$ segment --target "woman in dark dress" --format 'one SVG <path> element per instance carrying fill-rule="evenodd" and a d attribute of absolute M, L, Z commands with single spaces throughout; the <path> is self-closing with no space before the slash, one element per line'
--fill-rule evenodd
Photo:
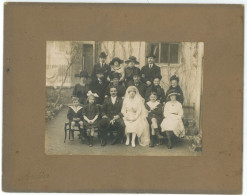
<path fill-rule="evenodd" d="M 89 90 L 89 85 L 87 83 L 88 73 L 85 71 L 81 71 L 79 75 L 78 76 L 76 75 L 78 77 L 80 77 L 80 83 L 75 85 L 72 95 L 72 96 L 80 98 L 79 99 L 80 104 L 84 105 L 85 103 L 86 105 L 87 97 L 87 93 Z"/>
<path fill-rule="evenodd" d="M 134 74 L 140 73 L 140 69 L 136 67 L 135 66 L 135 65 L 139 65 L 139 63 L 136 59 L 136 57 L 132 56 L 131 56 L 128 58 L 130 59 L 124 62 L 128 65 L 126 69 L 125 70 L 125 86 L 128 87 L 132 85 L 134 85 L 134 82 L 133 78 Z"/>
<path fill-rule="evenodd" d="M 169 94 L 175 91 L 178 94 L 177 101 L 181 103 L 182 105 L 184 101 L 184 99 L 183 92 L 180 86 L 179 85 L 179 77 L 178 77 L 175 75 L 173 75 L 170 79 L 170 84 L 171 84 L 168 90 L 167 89 L 166 98 L 166 102 L 169 101 Z"/>

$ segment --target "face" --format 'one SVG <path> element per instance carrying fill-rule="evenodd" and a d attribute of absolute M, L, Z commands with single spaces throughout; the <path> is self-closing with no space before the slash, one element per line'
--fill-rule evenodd
<path fill-rule="evenodd" d="M 176 99 L 176 95 L 171 95 L 170 97 L 171 101 L 175 101 Z"/>
<path fill-rule="evenodd" d="M 114 64 L 114 66 L 119 66 L 119 65 L 118 61 L 115 61 Z"/>
<path fill-rule="evenodd" d="M 148 57 L 148 63 L 151 64 L 154 62 L 154 58 L 152 57 Z"/>
<path fill-rule="evenodd" d="M 113 81 L 113 85 L 118 85 L 119 81 L 119 79 L 117 78 L 113 78 L 112 83 Z"/>
<path fill-rule="evenodd" d="M 99 59 L 101 63 L 105 63 L 106 59 L 107 58 L 99 58 Z"/>
<path fill-rule="evenodd" d="M 115 88 L 111 88 L 110 90 L 110 94 L 112 97 L 116 97 L 117 93 L 117 89 Z"/>
<path fill-rule="evenodd" d="M 134 67 L 135 65 L 135 63 L 131 61 L 130 60 L 129 65 L 130 67 Z"/>
<path fill-rule="evenodd" d="M 134 98 L 136 94 L 136 90 L 134 89 L 130 89 L 129 92 L 129 96 L 130 98 Z"/>
<path fill-rule="evenodd" d="M 81 83 L 86 83 L 86 78 L 85 77 L 81 77 L 80 80 Z"/>
<path fill-rule="evenodd" d="M 77 100 L 73 100 L 73 105 L 77 107 L 79 105 L 79 101 Z"/>
<path fill-rule="evenodd" d="M 140 76 L 139 75 L 135 75 L 134 74 L 133 79 L 135 83 L 139 83 L 140 81 Z"/>
<path fill-rule="evenodd" d="M 101 79 L 105 76 L 101 73 L 98 73 L 96 74 L 97 78 Z"/>
<path fill-rule="evenodd" d="M 95 101 L 95 97 L 94 96 L 90 96 L 88 100 L 90 104 L 93 104 Z"/>
<path fill-rule="evenodd" d="M 157 96 L 153 94 L 151 94 L 150 97 L 150 101 L 155 102 L 157 100 Z"/>
<path fill-rule="evenodd" d="M 177 87 L 178 83 L 177 80 L 172 80 L 171 83 L 172 88 L 173 87 Z"/>
<path fill-rule="evenodd" d="M 157 78 L 153 80 L 153 82 L 154 86 L 158 86 L 160 84 L 160 80 Z"/>

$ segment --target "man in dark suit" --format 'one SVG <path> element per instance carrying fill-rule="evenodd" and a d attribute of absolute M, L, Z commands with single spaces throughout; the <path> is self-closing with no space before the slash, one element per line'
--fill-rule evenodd
<path fill-rule="evenodd" d="M 110 66 L 108 64 L 107 65 L 105 61 L 106 61 L 107 56 L 105 52 L 101 52 L 99 56 L 99 63 L 95 64 L 92 71 L 91 76 L 92 80 L 96 80 L 97 79 L 96 74 L 98 70 L 102 71 L 104 75 L 104 77 L 106 80 L 111 70 Z"/>
<path fill-rule="evenodd" d="M 125 126 L 124 122 L 122 118 L 123 116 L 121 112 L 122 106 L 122 102 L 123 104 L 122 98 L 118 97 L 117 96 L 117 89 L 114 87 L 110 87 L 110 92 L 111 96 L 108 98 L 106 98 L 103 104 L 102 109 L 102 119 L 100 122 L 99 126 L 101 138 L 101 146 L 105 146 L 107 142 L 107 133 L 112 131 L 115 130 L 117 131 L 117 134 L 113 140 L 111 144 L 113 145 L 115 144 L 123 138 L 124 134 Z M 107 124 L 108 122 L 109 126 Z"/>
<path fill-rule="evenodd" d="M 152 54 L 150 54 L 147 56 L 148 64 L 142 67 L 141 72 L 143 81 L 145 82 L 147 86 L 150 86 L 152 84 L 153 80 L 153 79 L 158 77 L 161 80 L 162 79 L 160 67 L 159 67 L 155 64 L 154 63 L 155 56 Z"/>
<path fill-rule="evenodd" d="M 141 75 L 140 71 L 138 71 L 134 73 L 133 76 L 133 83 L 132 85 L 136 87 L 138 90 L 140 94 L 143 98 L 145 98 L 146 88 L 146 84 L 141 81 Z"/>

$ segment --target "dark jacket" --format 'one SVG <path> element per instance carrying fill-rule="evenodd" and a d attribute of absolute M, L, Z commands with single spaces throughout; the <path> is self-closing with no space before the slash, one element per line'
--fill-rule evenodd
<path fill-rule="evenodd" d="M 87 96 L 87 94 L 89 90 L 89 86 L 87 85 L 83 86 L 79 84 L 76 84 L 73 91 L 72 96 L 75 96 L 79 98 L 80 105 L 81 104 L 86 104 Z"/>
<path fill-rule="evenodd" d="M 120 97 L 124 97 L 126 90 L 126 88 L 122 85 L 120 84 L 116 87 L 117 91 L 117 96 Z M 113 85 L 111 82 L 106 89 L 105 92 L 105 96 L 106 94 L 109 98 L 110 96 L 110 89 Z"/>
<path fill-rule="evenodd" d="M 138 85 L 136 84 L 132 84 L 132 86 L 135 86 L 138 90 L 141 96 L 145 99 L 146 88 L 146 84 L 145 84 L 142 82 L 141 81 Z"/>
<path fill-rule="evenodd" d="M 83 107 L 82 111 L 82 115 L 85 116 L 90 120 L 95 119 L 93 118 L 97 115 L 99 115 L 99 108 L 95 103 L 93 104 L 88 104 Z"/>
<path fill-rule="evenodd" d="M 151 111 L 148 113 L 148 117 L 149 119 L 156 118 L 158 121 L 158 123 L 162 123 L 161 122 L 163 118 L 163 113 L 162 104 L 159 103 L 155 109 L 151 110 L 151 109 L 147 103 L 145 103 L 145 106 L 148 111 Z"/>
<path fill-rule="evenodd" d="M 106 115 L 110 120 L 116 115 L 120 115 L 118 116 L 122 117 L 122 115 L 121 111 L 123 102 L 122 98 L 118 97 L 117 96 L 115 104 L 112 103 L 111 98 L 111 97 L 107 98 L 106 98 L 103 104 L 102 109 L 102 116 Z"/>
<path fill-rule="evenodd" d="M 182 105 L 184 101 L 184 99 L 183 92 L 180 86 L 178 84 L 177 87 L 173 88 L 174 87 L 170 86 L 166 93 L 166 102 L 170 100 L 169 99 L 168 95 L 172 92 L 174 92 L 174 90 L 181 95 L 177 96 L 177 101 L 179 101 Z"/>
<path fill-rule="evenodd" d="M 90 88 L 93 93 L 97 93 L 99 97 L 99 98 L 96 99 L 96 104 L 100 104 L 102 105 L 104 101 L 105 93 L 105 91 L 109 83 L 108 81 L 104 79 L 101 84 L 100 84 L 98 79 L 94 80 L 91 83 Z"/>
<path fill-rule="evenodd" d="M 151 81 L 149 82 L 153 82 L 153 79 L 156 77 L 160 78 L 161 80 L 162 78 L 160 69 L 161 68 L 156 65 L 154 63 L 151 69 L 150 69 L 148 64 L 144 66 L 143 66 L 141 70 L 142 77 L 144 82 Z"/>
<path fill-rule="evenodd" d="M 103 67 L 102 68 L 100 63 L 98 63 L 94 65 L 91 75 L 92 80 L 96 80 L 97 78 L 96 74 L 98 70 L 102 70 L 103 73 L 104 75 L 105 80 L 108 76 L 111 70 L 111 69 L 109 65 L 105 63 Z"/>
<path fill-rule="evenodd" d="M 160 85 L 158 86 L 150 85 L 152 86 L 147 87 L 145 95 L 145 100 L 148 101 L 149 101 L 150 96 L 151 92 L 156 92 L 157 94 L 157 100 L 160 100 L 160 102 L 162 105 L 165 101 L 166 103 L 166 98 L 164 90 Z"/>
<path fill-rule="evenodd" d="M 70 106 L 68 110 L 67 117 L 69 121 L 73 121 L 73 118 L 80 118 L 81 122 L 83 120 L 83 116 L 82 111 L 83 113 L 83 108 L 80 106 L 78 106 L 79 108 L 77 112 L 74 111 L 73 106 Z"/>
<path fill-rule="evenodd" d="M 135 67 L 127 67 L 125 70 L 125 83 L 126 85 L 124 86 L 129 87 L 131 84 L 132 86 L 134 82 L 133 79 L 133 75 L 139 73 L 140 73 L 140 69 L 134 66 Z"/>

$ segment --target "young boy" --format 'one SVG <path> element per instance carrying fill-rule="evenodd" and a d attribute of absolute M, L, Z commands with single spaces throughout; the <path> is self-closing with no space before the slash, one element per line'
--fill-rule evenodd
<path fill-rule="evenodd" d="M 104 74 L 102 70 L 101 69 L 97 69 L 96 74 L 97 79 L 92 81 L 90 88 L 92 92 L 92 93 L 96 93 L 99 96 L 96 101 L 96 104 L 98 104 L 102 105 L 104 101 L 105 91 L 109 83 L 104 76 Z"/>
<path fill-rule="evenodd" d="M 111 87 L 115 87 L 117 90 L 117 96 L 123 98 L 125 94 L 126 89 L 125 88 L 122 84 L 119 83 L 120 79 L 120 74 L 116 72 L 112 74 L 110 74 L 111 83 L 108 86 L 105 91 L 105 98 L 110 97 L 110 91 Z"/>
<path fill-rule="evenodd" d="M 183 92 L 180 86 L 179 85 L 179 77 L 178 77 L 175 75 L 173 75 L 170 79 L 170 83 L 171 85 L 167 91 L 166 96 L 166 101 L 168 101 L 169 94 L 172 92 L 174 92 L 175 89 L 176 93 L 178 93 L 178 97 L 177 101 L 179 101 L 182 105 L 184 101 L 184 99 Z"/>
<path fill-rule="evenodd" d="M 149 102 L 149 98 L 151 94 L 151 92 L 156 92 L 157 96 L 157 99 L 161 104 L 165 104 L 165 100 L 166 98 L 164 90 L 160 85 L 160 79 L 159 77 L 155 77 L 153 81 L 153 84 L 146 89 L 145 99 L 147 103 L 148 100 Z"/>
<path fill-rule="evenodd" d="M 69 106 L 68 113 L 67 112 L 67 117 L 71 124 L 71 128 L 72 142 L 74 139 L 74 130 L 77 123 L 79 126 L 80 134 L 82 133 L 83 127 L 83 122 L 82 107 L 78 104 L 80 104 L 79 102 L 79 98 L 77 97 L 72 97 L 73 106 Z"/>
<path fill-rule="evenodd" d="M 157 100 L 157 93 L 152 91 L 149 97 L 150 101 L 149 100 L 146 104 L 145 102 L 145 106 L 149 113 L 147 119 L 151 127 L 150 140 L 150 147 L 154 147 L 155 138 L 155 134 L 156 135 L 158 139 L 162 139 L 164 137 L 160 134 L 159 125 L 161 124 L 162 120 L 163 113 L 162 112 L 162 104 L 158 101 Z"/>

